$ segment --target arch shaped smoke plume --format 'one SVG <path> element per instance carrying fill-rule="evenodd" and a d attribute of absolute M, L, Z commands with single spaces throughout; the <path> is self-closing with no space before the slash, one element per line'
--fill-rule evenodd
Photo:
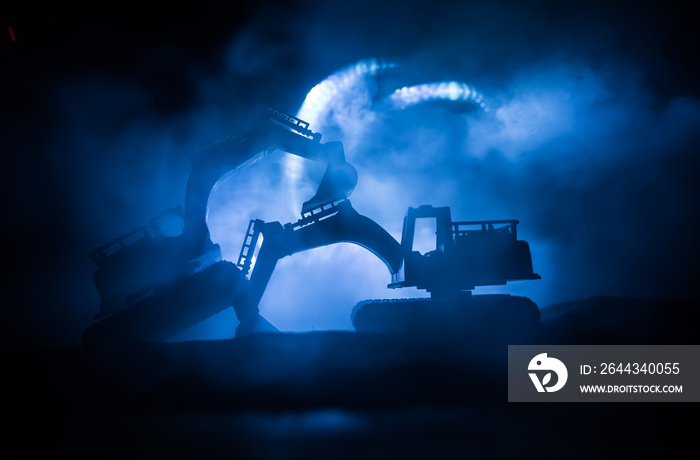
<path fill-rule="evenodd" d="M 349 131 L 364 130 L 368 124 L 376 119 L 377 114 L 403 110 L 421 104 L 439 101 L 446 103 L 468 104 L 481 111 L 488 112 L 489 109 L 482 94 L 474 87 L 462 81 L 447 80 L 404 85 L 400 84 L 387 95 L 383 95 L 379 92 L 370 88 L 372 82 L 383 77 L 411 75 L 419 73 L 405 65 L 393 60 L 373 58 L 359 61 L 334 72 L 313 87 L 307 94 L 297 113 L 297 117 L 308 122 L 313 129 L 326 134 L 327 130 L 345 142 L 346 150 L 352 150 L 355 141 L 347 138 Z M 303 160 L 290 155 L 285 161 L 286 177 L 289 185 L 292 207 L 297 211 L 304 197 L 297 196 L 298 184 L 304 179 L 306 168 Z"/>

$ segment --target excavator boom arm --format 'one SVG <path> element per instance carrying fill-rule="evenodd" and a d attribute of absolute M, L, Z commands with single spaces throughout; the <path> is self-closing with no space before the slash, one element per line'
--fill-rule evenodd
<path fill-rule="evenodd" d="M 294 223 L 283 226 L 278 222 L 251 221 L 251 227 L 257 225 L 257 229 L 249 228 L 249 235 L 253 237 L 251 241 L 247 241 L 243 244 L 249 249 L 242 251 L 237 265 L 248 275 L 247 270 L 243 267 L 250 267 L 250 262 L 257 239 L 261 235 L 263 240 L 250 276 L 250 282 L 246 302 L 245 311 L 238 309 L 237 314 L 245 318 L 252 314 L 257 314 L 257 308 L 278 261 L 283 257 L 311 249 L 337 243 L 346 242 L 353 243 L 365 248 L 382 260 L 391 274 L 398 273 L 403 262 L 402 250 L 400 244 L 376 222 L 358 213 L 351 205 L 350 201 L 346 200 Z"/>
<path fill-rule="evenodd" d="M 187 182 L 185 198 L 184 233 L 187 240 L 194 245 L 200 244 L 205 245 L 211 244 L 206 221 L 210 197 L 220 183 L 278 150 L 284 151 L 298 156 L 332 165 L 345 162 L 344 152 L 333 143 L 320 144 L 321 135 L 310 130 L 307 123 L 292 116 L 270 108 L 265 113 L 244 136 L 234 138 L 230 137 L 194 151 L 191 155 L 191 172 Z"/>

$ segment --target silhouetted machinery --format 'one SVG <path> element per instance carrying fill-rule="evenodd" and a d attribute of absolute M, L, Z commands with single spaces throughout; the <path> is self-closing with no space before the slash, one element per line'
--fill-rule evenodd
<path fill-rule="evenodd" d="M 497 220 L 452 222 L 449 206 L 436 208 L 428 205 L 424 205 L 417 208 L 409 208 L 404 219 L 402 238 L 403 265 L 397 273 L 393 273 L 389 288 L 414 287 L 427 290 L 434 298 L 455 298 L 465 293 L 469 293 L 478 286 L 502 285 L 510 281 L 540 279 L 539 275 L 533 273 L 530 251 L 528 243 L 517 239 L 517 220 Z M 435 249 L 424 254 L 413 250 L 416 219 L 435 219 Z"/>
<path fill-rule="evenodd" d="M 85 331 L 84 342 L 89 346 L 149 340 L 162 340 L 233 305 L 240 324 L 235 335 L 277 330 L 259 315 L 258 305 L 277 263 L 281 258 L 306 250 L 341 242 L 355 243 L 371 251 L 385 263 L 391 275 L 390 288 L 413 286 L 429 291 L 433 299 L 466 298 L 476 286 L 501 285 L 513 280 L 540 279 L 533 271 L 528 243 L 517 239 L 517 220 L 452 222 L 449 208 L 426 206 L 409 209 L 405 217 L 401 244 L 375 222 L 357 212 L 348 199 L 357 182 L 357 172 L 346 160 L 341 142 L 320 143 L 321 135 L 310 130 L 306 122 L 273 109 L 269 109 L 244 137 L 229 138 L 194 152 L 191 157 L 192 167 L 186 189 L 185 206 L 166 210 L 147 225 L 131 232 L 93 251 L 90 256 L 97 266 L 93 276 L 101 301 L 97 322 Z M 210 195 L 221 181 L 278 150 L 325 163 L 326 169 L 315 196 L 303 204 L 300 221 L 284 224 L 251 219 L 238 259 L 235 263 L 223 260 L 219 246 L 211 241 L 206 221 Z M 434 219 L 436 239 L 435 249 L 424 254 L 413 250 L 416 219 Z"/>

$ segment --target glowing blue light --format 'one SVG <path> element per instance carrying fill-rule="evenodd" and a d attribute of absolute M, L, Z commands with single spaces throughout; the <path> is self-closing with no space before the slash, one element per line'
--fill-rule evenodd
<path fill-rule="evenodd" d="M 479 94 L 474 88 L 462 82 L 452 81 L 441 82 L 427 83 L 398 89 L 387 98 L 390 107 L 397 110 L 405 109 L 410 106 L 430 101 L 442 100 L 459 102 L 462 101 L 473 101 L 479 107 L 488 112 L 486 105 L 483 101 L 483 95 Z"/>
<path fill-rule="evenodd" d="M 309 122 L 312 127 L 316 125 L 320 117 L 327 109 L 331 101 L 345 90 L 353 85 L 362 79 L 380 74 L 398 67 L 397 63 L 374 59 L 369 59 L 360 61 L 352 65 L 346 67 L 332 74 L 312 88 L 309 92 L 297 113 L 297 117 L 305 121 Z"/>
<path fill-rule="evenodd" d="M 297 117 L 309 123 L 313 130 L 324 130 L 331 107 L 341 107 L 354 104 L 363 97 L 360 93 L 354 93 L 369 78 L 400 70 L 403 67 L 395 62 L 371 58 L 345 67 L 335 72 L 316 85 L 309 91 L 297 113 Z M 405 87 L 397 89 L 383 101 L 382 110 L 401 110 L 411 106 L 432 101 L 465 102 L 473 102 L 475 106 L 485 112 L 489 110 L 480 94 L 476 90 L 465 83 L 457 81 L 442 81 Z M 305 169 L 304 160 L 290 155 L 285 161 L 286 167 L 286 179 L 289 185 L 292 211 L 300 207 L 301 199 L 295 189 L 302 179 Z M 366 110 L 375 110 L 368 105 Z"/>

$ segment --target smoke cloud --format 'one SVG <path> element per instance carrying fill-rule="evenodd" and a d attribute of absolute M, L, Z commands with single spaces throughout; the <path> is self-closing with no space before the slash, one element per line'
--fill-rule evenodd
<path fill-rule="evenodd" d="M 397 5 L 355 1 L 352 6 L 295 2 L 293 7 L 268 2 L 227 21 L 205 6 L 168 23 L 145 20 L 125 25 L 118 14 L 100 36 L 95 23 L 52 45 L 36 44 L 10 58 L 15 70 L 4 87 L 16 89 L 5 97 L 18 112 L 4 118 L 3 137 L 9 155 L 3 160 L 9 241 L 19 242 L 9 255 L 18 268 L 8 291 L 4 320 L 9 338 L 76 342 L 98 311 L 99 300 L 91 279 L 89 251 L 145 223 L 166 208 L 183 204 L 191 151 L 218 138 L 242 133 L 252 117 L 269 106 L 295 114 L 312 88 L 336 71 L 371 57 L 400 64 L 400 71 L 362 77 L 332 100 L 332 108 L 310 128 L 323 134 L 323 141 L 342 140 L 349 162 L 358 169 L 359 181 L 350 201 L 399 240 L 403 215 L 409 205 L 451 206 L 453 220 L 519 218 L 519 236 L 530 243 L 534 267 L 543 279 L 477 289 L 476 293 L 504 292 L 531 297 L 540 307 L 597 294 L 663 298 L 691 297 L 700 250 L 693 229 L 698 228 L 698 126 L 700 122 L 700 94 L 692 71 L 697 69 L 697 37 L 683 8 L 597 4 L 414 2 Z M 350 329 L 351 306 L 362 299 L 424 296 L 417 290 L 386 290 L 389 275 L 383 263 L 361 247 L 341 243 L 280 260 L 260 307 L 264 316 L 283 331 Z M 312 196 L 324 168 L 280 152 L 225 182 L 213 196 L 208 226 L 227 260 L 236 260 L 249 218 L 286 222 L 298 220 L 299 204 Z M 396 110 L 380 103 L 386 95 L 402 86 L 442 81 L 461 81 L 483 93 L 488 112 L 470 104 L 434 101 Z M 182 338 L 231 337 L 237 323 L 231 309 L 182 334 Z M 16 25 L 17 44 L 26 35 Z M 96 58 L 112 51 L 112 59 Z"/>

